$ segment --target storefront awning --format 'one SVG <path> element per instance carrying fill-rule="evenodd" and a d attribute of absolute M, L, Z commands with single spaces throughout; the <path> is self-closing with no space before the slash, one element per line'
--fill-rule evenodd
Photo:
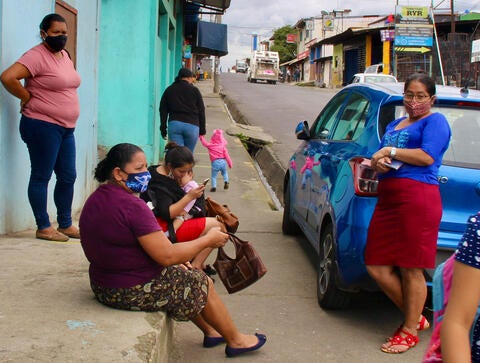
<path fill-rule="evenodd" d="M 323 44 L 338 44 L 351 39 L 357 36 L 372 33 L 379 32 L 382 28 L 349 28 L 343 32 L 335 35 L 331 37 L 323 39 L 312 45 L 312 47 L 317 47 Z"/>
<path fill-rule="evenodd" d="M 231 0 L 187 0 L 187 3 L 191 3 L 200 5 L 200 6 L 211 10 L 224 12 L 227 8 L 229 8 Z"/>
<path fill-rule="evenodd" d="M 303 61 L 303 59 L 300 60 L 296 58 L 295 58 L 291 60 L 283 63 L 279 65 L 280 67 L 285 66 L 289 66 L 298 62 Z"/>
<path fill-rule="evenodd" d="M 192 49 L 194 53 L 207 55 L 222 56 L 228 54 L 227 29 L 227 24 L 222 24 L 202 21 L 198 21 L 197 26 L 196 41 Z"/>

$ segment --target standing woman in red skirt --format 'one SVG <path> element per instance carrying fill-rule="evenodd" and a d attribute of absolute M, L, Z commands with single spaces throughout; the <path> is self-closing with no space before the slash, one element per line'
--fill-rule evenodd
<path fill-rule="evenodd" d="M 436 88 L 433 80 L 425 74 L 413 74 L 406 80 L 404 88 L 404 105 L 408 115 L 391 122 L 387 127 L 381 142 L 381 148 L 372 156 L 371 165 L 379 173 L 378 200 L 369 228 L 365 253 L 365 261 L 368 272 L 384 292 L 404 314 L 404 321 L 391 337 L 381 346 L 381 350 L 387 353 L 403 353 L 418 344 L 418 331 L 428 328 L 429 324 L 422 313 L 427 294 L 426 282 L 423 273 L 424 268 L 434 268 L 439 225 L 441 220 L 442 206 L 437 177 L 444 153 L 448 147 L 451 134 L 448 122 L 442 114 L 430 112 L 435 100 Z M 400 163 L 400 168 L 395 169 L 387 164 Z"/>

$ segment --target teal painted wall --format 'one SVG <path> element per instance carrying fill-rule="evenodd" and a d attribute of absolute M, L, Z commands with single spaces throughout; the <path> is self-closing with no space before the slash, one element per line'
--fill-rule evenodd
<path fill-rule="evenodd" d="M 149 163 L 157 162 L 164 145 L 159 132 L 160 121 L 158 109 L 162 92 L 172 81 L 181 65 L 183 33 L 183 9 L 181 0 L 172 1 L 164 0 L 144 0 L 141 7 L 137 2 L 125 0 L 102 0 L 100 28 L 99 95 L 99 114 L 98 143 L 100 148 L 106 150 L 117 143 L 124 142 L 134 143 L 144 149 Z"/>

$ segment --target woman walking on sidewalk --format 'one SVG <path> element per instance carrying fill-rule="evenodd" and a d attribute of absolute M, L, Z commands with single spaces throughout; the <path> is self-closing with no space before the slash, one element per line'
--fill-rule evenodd
<path fill-rule="evenodd" d="M 234 323 L 226 307 L 216 292 L 212 281 L 203 271 L 192 269 L 188 261 L 204 249 L 224 246 L 229 236 L 217 227 L 211 229 L 204 235 L 187 243 L 171 243 L 158 224 L 153 214 L 145 202 L 138 197 L 138 193 L 145 191 L 150 179 L 145 156 L 140 147 L 130 144 L 118 144 L 108 152 L 106 158 L 99 163 L 95 171 L 95 179 L 103 184 L 86 200 L 80 219 L 81 243 L 86 256 L 90 263 L 89 271 L 91 287 L 98 301 L 108 306 L 119 309 L 140 311 L 165 311 L 171 317 L 179 321 L 191 320 L 204 334 L 203 345 L 206 349 L 226 342 L 225 354 L 230 357 L 257 350 L 265 344 L 266 336 L 262 334 L 248 335 L 240 333 Z"/>
<path fill-rule="evenodd" d="M 194 86 L 195 76 L 188 68 L 181 68 L 179 71 L 174 83 L 167 88 L 162 96 L 160 104 L 160 110 L 161 124 L 160 128 L 162 137 L 167 140 L 167 130 L 168 132 L 168 140 L 174 142 L 179 145 L 188 147 L 193 154 L 199 135 L 205 135 L 206 131 L 205 118 L 205 108 L 202 96 L 198 88 Z"/>
<path fill-rule="evenodd" d="M 57 241 L 67 241 L 69 237 L 79 238 L 78 228 L 72 225 L 71 208 L 76 177 L 74 132 L 79 113 L 79 102 L 77 90 L 80 84 L 80 78 L 68 53 L 64 49 L 67 39 L 67 27 L 65 19 L 56 13 L 45 16 L 40 25 L 40 35 L 43 42 L 28 51 L 16 62 L 2 73 L 1 80 L 6 89 L 14 96 L 20 99 L 20 132 L 22 140 L 26 143 L 31 160 L 31 171 L 28 189 L 28 198 L 34 214 L 37 226 L 36 238 Z M 56 182 L 54 192 L 54 200 L 57 210 L 58 231 L 51 226 L 47 209 L 47 189 L 53 171 L 56 175 Z M 25 86 L 22 85 L 21 80 L 25 80 Z"/>

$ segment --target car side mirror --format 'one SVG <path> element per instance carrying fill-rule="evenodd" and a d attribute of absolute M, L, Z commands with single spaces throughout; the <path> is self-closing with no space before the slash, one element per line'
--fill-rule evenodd
<path fill-rule="evenodd" d="M 307 121 L 301 121 L 297 126 L 295 130 L 295 132 L 297 139 L 302 140 L 306 140 L 310 139 L 310 128 Z"/>

